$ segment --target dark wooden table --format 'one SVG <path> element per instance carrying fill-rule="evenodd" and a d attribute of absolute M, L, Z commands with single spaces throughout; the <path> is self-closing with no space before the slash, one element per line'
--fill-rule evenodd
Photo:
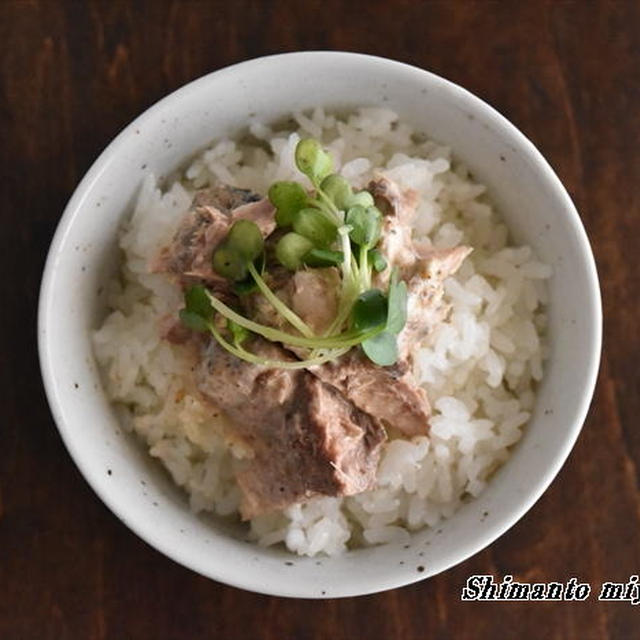
<path fill-rule="evenodd" d="M 541 2 L 340 2 L 336 0 L 191 2 L 139 1 L 72 2 L 1 0 L 0 5 L 0 199 L 3 224 L 0 266 L 3 418 L 0 422 L 0 639 L 223 638 L 640 638 L 640 607 L 598 602 L 596 595 L 602 580 L 624 581 L 640 571 L 640 428 L 640 285 L 640 2 Z M 46 405 L 38 369 L 35 338 L 36 300 L 45 253 L 68 196 L 96 156 L 123 126 L 160 97 L 201 74 L 247 58 L 296 49 L 343 49 L 382 55 L 424 67 L 465 86 L 495 106 L 527 134 L 550 161 L 573 196 L 594 247 L 604 296 L 605 343 L 598 388 L 585 428 L 570 459 L 550 489 L 521 522 L 488 549 L 443 575 L 406 588 L 362 598 L 327 601 L 297 601 L 250 594 L 202 578 L 160 555 L 136 537 L 107 510 L 87 486 L 64 449 Z M 511 574 L 525 581 L 565 581 L 572 576 L 591 583 L 596 593 L 583 603 L 462 603 L 459 595 L 467 577 L 474 573 Z"/>

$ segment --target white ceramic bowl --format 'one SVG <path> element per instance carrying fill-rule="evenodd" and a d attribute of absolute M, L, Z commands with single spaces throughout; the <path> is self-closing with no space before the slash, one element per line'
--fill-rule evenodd
<path fill-rule="evenodd" d="M 586 414 L 595 383 L 601 344 L 601 306 L 596 271 L 588 241 L 574 206 L 554 172 L 528 139 L 492 108 L 462 88 L 425 71 L 385 59 L 340 52 L 307 52 L 261 58 L 236 65 L 198 79 L 157 103 L 126 128 L 99 157 L 73 194 L 56 232 L 44 271 L 39 310 L 39 344 L 42 372 L 51 409 L 66 446 L 86 479 L 103 501 L 133 531 L 163 553 L 191 569 L 222 582 L 258 592 L 308 598 L 350 596 L 401 586 L 443 571 L 484 548 L 514 524 L 534 504 L 558 472 L 576 440 Z M 346 108 L 363 104 L 388 106 L 398 111 L 404 120 L 451 147 L 489 189 L 516 239 L 532 246 L 542 260 L 554 266 L 554 276 L 550 282 L 549 331 L 551 352 L 532 419 L 508 463 L 496 474 L 485 492 L 436 529 L 415 533 L 409 546 L 388 545 L 350 552 L 335 558 L 299 558 L 280 549 L 265 549 L 239 540 L 230 526 L 191 514 L 186 499 L 135 438 L 123 433 L 103 391 L 90 344 L 90 331 L 98 326 L 105 314 L 102 287 L 116 268 L 116 230 L 130 209 L 146 169 L 165 176 L 210 141 L 243 128 L 251 116 L 269 122 L 293 111 L 318 106 Z"/>

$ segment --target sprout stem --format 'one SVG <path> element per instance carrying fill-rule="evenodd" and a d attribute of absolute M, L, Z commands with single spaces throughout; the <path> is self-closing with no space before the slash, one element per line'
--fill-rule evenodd
<path fill-rule="evenodd" d="M 260 335 L 273 342 L 279 342 L 293 346 L 297 346 L 309 348 L 324 348 L 335 349 L 354 346 L 380 333 L 385 327 L 377 328 L 365 333 L 350 332 L 340 335 L 334 335 L 325 337 L 307 338 L 290 334 L 252 321 L 239 314 L 207 291 L 207 295 L 213 308 L 226 318 L 256 334 Z"/>
<path fill-rule="evenodd" d="M 339 212 L 329 200 L 331 206 L 327 206 L 326 202 L 327 198 L 325 194 L 325 201 L 315 198 L 310 198 L 309 202 L 317 207 L 319 211 L 321 211 L 327 219 L 337 226 L 341 226 L 342 222 L 339 216 Z M 316 187 L 318 194 L 324 195 L 318 187 Z"/>
<path fill-rule="evenodd" d="M 342 220 L 340 218 L 339 211 L 336 207 L 332 200 L 326 195 L 319 185 L 314 185 L 317 193 L 327 206 L 334 217 L 334 222 L 338 225 L 342 224 Z"/>
<path fill-rule="evenodd" d="M 335 359 L 348 351 L 350 347 L 343 348 L 332 350 L 321 356 L 299 361 L 282 361 L 266 359 L 256 355 L 236 345 L 231 344 L 222 336 L 213 323 L 209 323 L 209 329 L 214 337 L 221 346 L 230 353 L 235 356 L 251 363 L 272 368 L 293 369 L 301 369 L 322 364 L 328 361 Z"/>
<path fill-rule="evenodd" d="M 368 263 L 368 248 L 365 244 L 360 246 L 359 263 L 361 286 L 361 290 L 367 290 L 371 288 L 371 272 Z"/>
<path fill-rule="evenodd" d="M 349 235 L 350 226 L 344 225 L 337 230 L 340 237 L 343 255 L 342 271 L 343 273 L 343 286 L 352 279 L 352 263 L 351 246 L 348 233 Z"/>
<path fill-rule="evenodd" d="M 254 264 L 250 262 L 248 265 L 248 271 L 254 279 L 260 291 L 279 314 L 283 317 L 294 327 L 301 333 L 308 338 L 314 338 L 315 336 L 311 328 L 296 314 L 279 299 L 271 290 L 255 268 Z"/>

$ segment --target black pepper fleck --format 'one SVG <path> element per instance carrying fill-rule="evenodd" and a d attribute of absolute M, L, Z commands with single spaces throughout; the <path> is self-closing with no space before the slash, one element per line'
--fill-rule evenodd
<path fill-rule="evenodd" d="M 74 388 L 77 389 L 79 388 L 79 384 L 76 382 L 74 382 Z"/>
<path fill-rule="evenodd" d="M 111 469 L 107 469 L 107 473 L 110 477 L 112 475 L 112 471 Z"/>
<path fill-rule="evenodd" d="M 284 565 L 289 566 L 294 566 L 294 563 L 290 561 L 288 561 L 284 563 L 286 564 Z"/>
<path fill-rule="evenodd" d="M 417 569 L 418 572 L 424 572 L 425 568 L 424 566 L 418 566 Z"/>

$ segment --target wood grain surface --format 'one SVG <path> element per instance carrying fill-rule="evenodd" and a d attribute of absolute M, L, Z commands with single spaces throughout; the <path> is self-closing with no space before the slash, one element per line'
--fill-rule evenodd
<path fill-rule="evenodd" d="M 594 595 L 585 603 L 461 603 L 461 588 L 472 573 L 512 574 L 523 581 L 564 581 L 574 575 L 597 589 L 603 580 L 623 581 L 640 572 L 640 363 L 640 267 L 640 2 L 377 2 L 228 0 L 224 2 L 1 0 L 0 5 L 0 198 L 3 227 L 0 255 L 1 384 L 4 410 L 0 426 L 0 639 L 327 638 L 640 638 L 640 609 L 625 603 L 601 603 Z M 529 136 L 551 163 L 574 198 L 595 250 L 604 300 L 605 342 L 598 388 L 583 432 L 563 471 L 535 507 L 499 541 L 461 565 L 437 577 L 403 589 L 360 598 L 320 601 L 295 601 L 247 593 L 198 576 L 149 548 L 112 515 L 86 485 L 64 448 L 49 413 L 39 376 L 35 336 L 37 294 L 46 251 L 67 199 L 92 161 L 123 126 L 162 96 L 202 74 L 251 57 L 301 49 L 339 49 L 379 54 L 426 68 L 463 85 L 495 106 Z"/>

